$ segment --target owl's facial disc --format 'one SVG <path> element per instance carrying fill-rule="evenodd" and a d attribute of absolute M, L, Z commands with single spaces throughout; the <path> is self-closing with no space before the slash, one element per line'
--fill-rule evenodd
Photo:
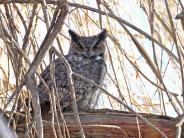
<path fill-rule="evenodd" d="M 100 33 L 94 36 L 92 36 L 86 37 L 78 35 L 78 34 L 71 30 L 69 30 L 69 33 L 71 37 L 71 46 L 69 52 L 69 54 L 73 54 L 82 55 L 88 58 L 90 58 L 98 56 L 103 56 L 105 51 L 105 40 L 107 36 L 107 34 L 106 29 L 103 29 Z"/>

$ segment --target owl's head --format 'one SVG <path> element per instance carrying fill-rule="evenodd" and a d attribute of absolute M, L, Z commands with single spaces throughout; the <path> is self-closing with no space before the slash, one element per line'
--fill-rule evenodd
<path fill-rule="evenodd" d="M 69 30 L 69 33 L 71 37 L 71 43 L 70 47 L 69 52 L 68 54 L 72 54 L 83 55 L 85 57 L 90 58 L 99 56 L 104 57 L 106 44 L 105 41 L 107 36 L 107 32 L 106 29 L 103 29 L 99 34 L 92 36 L 87 37 L 78 35 L 77 33 L 72 30 Z"/>

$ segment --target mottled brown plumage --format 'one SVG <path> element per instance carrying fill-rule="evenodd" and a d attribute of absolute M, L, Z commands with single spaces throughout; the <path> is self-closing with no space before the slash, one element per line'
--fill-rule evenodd
<path fill-rule="evenodd" d="M 69 63 L 73 72 L 75 72 L 95 82 L 100 85 L 102 84 L 104 77 L 106 73 L 106 65 L 104 60 L 105 48 L 106 30 L 104 30 L 100 33 L 97 35 L 88 37 L 80 36 L 73 31 L 69 29 L 69 33 L 71 37 L 71 44 L 68 55 L 64 56 Z M 91 84 L 86 82 L 81 79 L 74 77 L 73 77 L 76 96 L 78 108 L 80 110 L 88 110 L 94 108 L 98 98 L 97 88 L 96 88 Z M 55 62 L 55 79 L 57 91 L 59 96 L 58 98 L 61 104 L 62 109 L 63 108 L 70 109 L 70 105 L 72 104 L 70 93 L 68 90 L 68 83 L 66 71 L 66 68 L 62 62 L 58 59 L 56 59 Z M 40 99 L 41 104 L 44 105 L 44 103 L 49 101 L 48 93 L 46 89 L 42 83 L 41 82 L 38 86 L 38 91 Z M 49 87 L 52 85 L 50 78 L 50 70 L 48 65 L 41 75 L 43 79 Z"/>

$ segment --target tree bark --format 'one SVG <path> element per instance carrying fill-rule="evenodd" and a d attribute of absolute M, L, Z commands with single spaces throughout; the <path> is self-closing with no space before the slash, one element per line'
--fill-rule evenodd
<path fill-rule="evenodd" d="M 88 138 L 142 138 L 161 138 L 160 134 L 153 129 L 148 126 L 142 121 L 138 119 L 137 119 L 135 115 L 128 112 L 113 111 L 113 112 L 107 111 L 109 112 L 95 112 L 87 113 L 81 112 L 79 113 L 82 125 L 84 129 L 85 136 Z M 152 123 L 163 132 L 165 133 L 168 138 L 175 138 L 176 134 L 176 126 L 175 128 L 176 119 L 169 117 L 157 115 L 145 114 L 141 114 Z M 75 119 L 73 113 L 64 113 L 65 120 L 66 120 L 69 131 L 72 138 L 80 137 L 80 130 L 76 120 Z M 44 133 L 44 138 L 48 138 L 53 137 L 53 133 L 51 127 L 51 115 L 47 115 L 43 117 Z M 20 138 L 24 137 L 25 129 L 25 124 L 26 123 L 23 122 L 19 123 L 17 129 L 17 133 Z"/>

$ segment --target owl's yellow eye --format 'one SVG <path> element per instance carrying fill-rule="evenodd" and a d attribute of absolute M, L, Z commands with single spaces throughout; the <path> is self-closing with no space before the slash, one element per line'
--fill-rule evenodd
<path fill-rule="evenodd" d="M 84 49 L 79 43 L 76 47 L 79 51 L 83 51 Z"/>
<path fill-rule="evenodd" d="M 98 47 L 98 45 L 94 45 L 96 46 L 93 46 L 93 50 L 96 50 Z"/>

